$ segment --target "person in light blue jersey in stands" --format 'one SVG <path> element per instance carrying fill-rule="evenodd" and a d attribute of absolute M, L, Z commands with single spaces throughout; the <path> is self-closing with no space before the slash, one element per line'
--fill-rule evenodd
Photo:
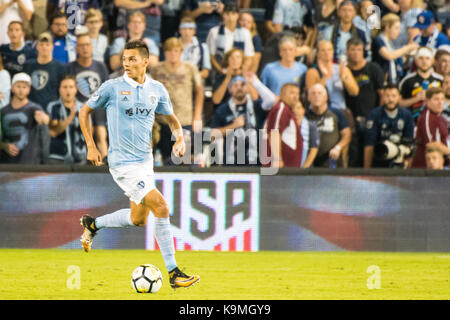
<path fill-rule="evenodd" d="M 296 48 L 297 46 L 295 38 L 291 36 L 283 36 L 279 42 L 279 51 L 281 59 L 282 60 L 269 63 L 263 68 L 261 75 L 261 80 L 265 86 L 266 86 L 279 97 L 280 93 L 280 90 L 283 85 L 287 83 L 298 83 L 303 74 L 307 71 L 307 67 L 302 63 L 295 61 Z"/>
<path fill-rule="evenodd" d="M 160 82 L 151 79 L 145 74 L 149 61 L 149 50 L 144 40 L 137 40 L 126 43 L 123 53 L 123 66 L 126 74 L 118 78 L 106 81 L 89 99 L 79 112 L 80 126 L 87 145 L 87 160 L 97 166 L 102 165 L 102 159 L 93 139 L 89 121 L 90 114 L 96 109 L 102 108 L 106 109 L 108 125 L 109 141 L 108 159 L 109 169 L 115 181 L 130 199 L 130 208 L 121 209 L 112 213 L 95 218 L 85 214 L 80 220 L 84 230 L 81 239 L 83 249 L 87 252 L 91 251 L 92 241 L 97 232 L 103 228 L 137 226 L 146 225 L 150 209 L 155 217 L 155 236 L 159 246 L 169 274 L 169 281 L 172 288 L 187 287 L 199 281 L 199 275 L 188 276 L 179 269 L 176 262 L 173 235 L 170 227 L 168 206 L 163 196 L 155 186 L 153 168 L 153 159 L 151 143 L 152 139 L 152 130 L 156 114 L 160 115 L 163 121 L 168 124 L 176 141 L 173 146 L 173 152 L 176 157 L 182 156 L 185 151 L 185 145 L 181 124 L 174 114 L 168 92 Z"/>

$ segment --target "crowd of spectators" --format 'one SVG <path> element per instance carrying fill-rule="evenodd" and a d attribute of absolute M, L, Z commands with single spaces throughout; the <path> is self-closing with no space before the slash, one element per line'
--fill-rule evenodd
<path fill-rule="evenodd" d="M 163 83 L 169 93 L 175 114 L 182 124 L 189 152 L 183 163 L 201 166 L 218 165 L 246 165 L 286 167 L 367 168 L 418 168 L 445 169 L 449 164 L 450 128 L 450 5 L 443 0 L 197 0 L 0 0 L 0 163 L 27 164 L 86 164 L 86 149 L 78 120 L 78 111 L 106 80 L 123 76 L 122 51 L 127 41 L 141 39 L 148 45 L 150 55 L 147 76 Z M 170 128 L 156 117 L 152 140 L 156 165 L 172 165 Z M 107 158 L 108 142 L 108 125 L 105 110 L 93 112 L 91 122 L 95 140 L 102 157 Z"/>

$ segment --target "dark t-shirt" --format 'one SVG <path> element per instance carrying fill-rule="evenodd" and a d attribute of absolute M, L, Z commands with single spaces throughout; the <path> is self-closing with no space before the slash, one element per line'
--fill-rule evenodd
<path fill-rule="evenodd" d="M 29 101 L 30 102 L 20 109 L 15 109 L 9 104 L 0 110 L 1 132 L 1 142 L 13 143 L 20 151 L 16 157 L 12 157 L 2 150 L 1 155 L 1 163 L 27 164 L 40 164 L 41 160 L 40 151 L 41 153 L 40 138 L 38 124 L 34 118 L 35 111 L 39 110 L 44 111 L 40 106 L 33 102 Z"/>
<path fill-rule="evenodd" d="M 392 75 L 390 72 L 390 61 L 382 57 L 379 53 L 380 49 L 387 46 L 386 44 L 380 36 L 379 36 L 372 39 L 371 49 L 372 51 L 372 61 L 378 64 L 381 68 L 384 74 L 389 74 L 388 82 L 392 82 Z M 402 76 L 402 58 L 400 57 L 395 60 L 397 75 L 397 83 Z"/>
<path fill-rule="evenodd" d="M 59 62 L 53 59 L 52 61 L 46 64 L 39 64 L 36 59 L 26 63 L 23 71 L 30 75 L 32 81 L 31 92 L 28 98 L 31 100 L 42 106 L 47 106 L 50 102 L 58 99 L 59 95 L 59 85 L 65 74 L 64 66 Z"/>
<path fill-rule="evenodd" d="M 366 117 L 372 109 L 379 105 L 379 95 L 377 91 L 383 88 L 384 78 L 383 70 L 376 64 L 369 61 L 364 67 L 359 70 L 350 69 L 359 87 L 359 94 L 356 96 L 351 96 L 344 90 L 347 107 L 350 109 L 355 117 L 359 116 Z"/>
<path fill-rule="evenodd" d="M 320 115 L 316 114 L 310 110 L 307 112 L 306 117 L 308 120 L 315 123 L 319 132 L 320 137 L 320 141 L 319 150 L 316 158 L 314 162 L 314 166 L 319 167 L 323 167 L 328 165 L 329 151 L 339 142 L 340 138 L 340 131 L 350 126 L 349 125 L 348 122 L 342 112 L 334 108 L 328 107 L 324 113 Z"/>
<path fill-rule="evenodd" d="M 414 72 L 406 76 L 399 84 L 399 89 L 403 99 L 407 99 L 411 98 L 415 96 L 420 92 L 425 89 L 433 87 L 441 87 L 443 80 L 442 76 L 434 72 L 432 72 L 429 78 L 425 79 L 421 77 L 418 73 Z M 410 110 L 415 121 L 417 120 L 421 113 L 424 109 L 425 102 L 424 100 L 416 103 L 410 106 Z M 428 80 L 428 84 L 424 83 Z"/>
<path fill-rule="evenodd" d="M 69 64 L 67 68 L 67 73 L 76 76 L 78 90 L 76 98 L 83 103 L 87 101 L 92 94 L 97 91 L 101 84 L 107 80 L 108 80 L 108 70 L 104 63 L 94 60 L 93 60 L 90 67 L 83 67 L 76 61 Z M 102 126 L 106 125 L 106 109 L 100 108 L 95 110 L 92 117 L 93 125 L 96 126 Z"/>
<path fill-rule="evenodd" d="M 73 75 L 76 77 L 78 90 L 77 99 L 82 102 L 86 102 L 89 98 L 100 86 L 104 82 L 108 79 L 108 72 L 107 68 L 104 63 L 92 59 L 92 64 L 88 67 L 84 67 L 80 65 L 77 61 L 70 63 L 67 67 L 67 74 Z"/>
<path fill-rule="evenodd" d="M 26 62 L 37 58 L 37 51 L 29 45 L 24 45 L 21 49 L 16 51 L 11 49 L 9 44 L 5 44 L 0 47 L 0 51 L 2 58 L 4 68 L 9 72 L 12 78 L 15 74 L 23 71 Z"/>
<path fill-rule="evenodd" d="M 318 31 L 321 32 L 326 28 L 329 26 L 334 25 L 339 21 L 337 13 L 337 8 L 333 11 L 326 17 L 325 18 L 322 14 L 322 10 L 323 4 L 321 1 L 316 0 L 312 3 L 314 7 L 314 22 L 317 26 L 318 27 Z"/>

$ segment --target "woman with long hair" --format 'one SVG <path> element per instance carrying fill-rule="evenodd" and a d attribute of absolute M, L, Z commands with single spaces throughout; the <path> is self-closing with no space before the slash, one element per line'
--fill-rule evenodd
<path fill-rule="evenodd" d="M 249 30 L 251 34 L 255 53 L 253 57 L 252 63 L 250 66 L 249 71 L 256 73 L 259 67 L 260 59 L 261 61 L 261 56 L 263 49 L 263 45 L 261 36 L 257 33 L 257 27 L 253 16 L 249 11 L 244 11 L 240 13 L 238 22 L 240 26 Z"/>
<path fill-rule="evenodd" d="M 381 31 L 377 36 L 373 38 L 372 45 L 372 61 L 378 63 L 384 72 L 385 74 L 385 83 L 398 83 L 403 74 L 403 61 L 402 57 L 415 50 L 420 46 L 416 43 L 412 42 L 396 50 L 392 42 L 394 40 L 399 36 L 401 28 L 401 24 L 399 16 L 390 12 L 381 19 Z"/>
<path fill-rule="evenodd" d="M 228 85 L 231 79 L 235 76 L 243 76 L 244 54 L 243 50 L 236 48 L 234 48 L 226 52 L 222 63 L 222 67 L 226 74 L 217 73 L 215 78 L 213 82 L 213 91 L 212 100 L 215 105 L 218 105 L 225 101 L 230 97 L 228 90 Z M 258 97 L 258 93 L 254 87 L 249 84 L 249 92 L 252 98 L 252 100 L 256 100 Z"/>

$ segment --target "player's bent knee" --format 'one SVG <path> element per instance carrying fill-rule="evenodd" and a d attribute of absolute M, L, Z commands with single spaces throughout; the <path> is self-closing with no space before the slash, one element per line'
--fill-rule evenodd
<path fill-rule="evenodd" d="M 135 226 L 140 227 L 145 226 L 147 222 L 147 217 L 137 217 L 131 216 L 131 220 L 132 222 Z"/>
<path fill-rule="evenodd" d="M 133 221 L 133 224 L 137 227 L 142 227 L 146 225 L 146 221 L 140 220 L 135 220 L 137 221 Z"/>

